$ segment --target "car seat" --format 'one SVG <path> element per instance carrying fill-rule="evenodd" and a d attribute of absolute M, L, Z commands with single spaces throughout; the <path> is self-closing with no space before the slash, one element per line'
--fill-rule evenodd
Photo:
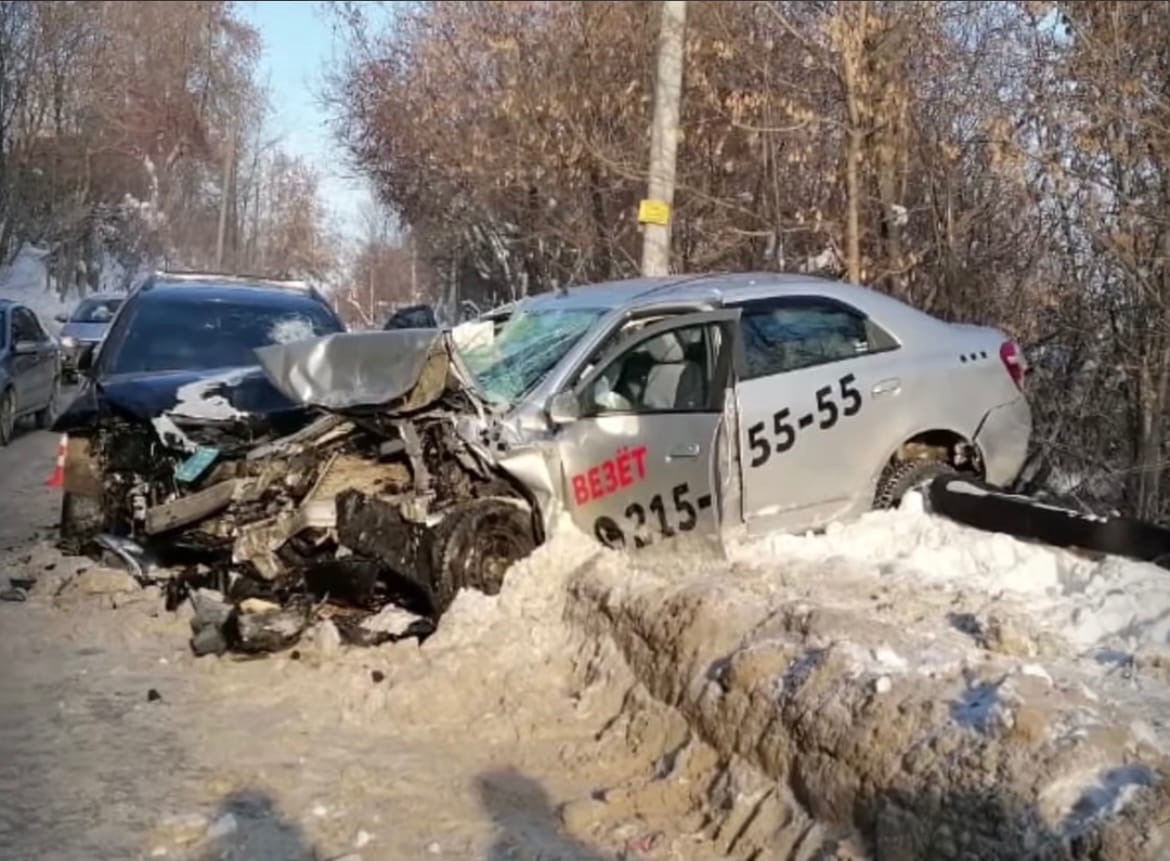
<path fill-rule="evenodd" d="M 641 401 L 646 408 L 652 410 L 697 410 L 705 406 L 703 369 L 699 363 L 688 359 L 682 345 L 672 332 L 646 342 L 643 348 L 653 361 L 646 378 L 645 388 Z"/>

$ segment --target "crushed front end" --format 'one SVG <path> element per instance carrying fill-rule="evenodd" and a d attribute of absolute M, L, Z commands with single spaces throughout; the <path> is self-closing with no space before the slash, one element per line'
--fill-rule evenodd
<path fill-rule="evenodd" d="M 170 605 L 193 596 L 196 612 L 195 651 L 262 651 L 289 646 L 314 619 L 327 618 L 348 642 L 366 644 L 428 632 L 462 587 L 497 592 L 509 565 L 531 552 L 544 536 L 533 494 L 498 463 L 490 444 L 492 419 L 457 370 L 447 338 L 433 329 L 333 335 L 256 351 L 271 385 L 310 417 L 292 432 L 277 437 L 241 414 L 196 420 L 164 410 L 146 420 L 113 414 L 96 423 L 85 444 L 89 467 L 85 481 L 100 496 L 101 528 L 132 540 L 174 575 L 165 578 Z M 388 609 L 403 608 L 408 615 L 387 621 Z M 208 388 L 210 399 L 223 394 Z"/>

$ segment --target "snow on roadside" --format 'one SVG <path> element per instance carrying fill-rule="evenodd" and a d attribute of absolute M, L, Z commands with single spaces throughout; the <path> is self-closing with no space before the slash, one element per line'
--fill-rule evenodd
<path fill-rule="evenodd" d="M 55 314 L 71 311 L 74 302 L 62 302 L 50 285 L 44 260 L 48 251 L 26 245 L 19 252 L 10 265 L 0 267 L 0 298 L 12 300 L 28 307 L 37 315 L 41 323 L 51 334 L 56 335 L 62 326 L 54 320 Z"/>
<path fill-rule="evenodd" d="M 49 274 L 45 260 L 48 254 L 48 250 L 25 244 L 10 265 L 0 266 L 0 299 L 8 299 L 24 305 L 32 310 L 49 333 L 56 336 L 63 326 L 54 319 L 57 314 L 72 312 L 81 298 L 72 293 L 63 301 L 57 296 L 55 280 Z M 129 280 L 125 267 L 107 254 L 103 254 L 100 263 L 98 292 L 122 292 Z"/>
<path fill-rule="evenodd" d="M 974 593 L 1019 607 L 1041 628 L 1066 640 L 1074 653 L 1099 657 L 1151 648 L 1165 648 L 1170 641 L 1170 572 L 1156 566 L 1115 557 L 1099 560 L 1000 534 L 979 531 L 924 512 L 921 497 L 913 493 L 899 510 L 868 513 L 852 523 L 835 523 L 821 535 L 775 535 L 730 549 L 733 559 L 742 563 L 775 566 L 777 562 L 828 563 L 837 560 L 862 563 L 877 583 L 940 591 L 945 594 Z"/>

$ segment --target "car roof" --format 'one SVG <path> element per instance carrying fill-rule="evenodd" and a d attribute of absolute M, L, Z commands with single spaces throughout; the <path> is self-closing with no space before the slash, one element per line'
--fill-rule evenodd
<path fill-rule="evenodd" d="M 301 282 L 281 281 L 212 274 L 189 274 L 159 273 L 147 280 L 136 292 L 150 296 L 152 300 L 199 301 L 225 301 L 259 305 L 287 305 L 291 299 L 328 305 L 323 296 L 317 291 Z"/>
<path fill-rule="evenodd" d="M 719 306 L 785 295 L 816 295 L 845 302 L 868 314 L 929 316 L 906 304 L 870 288 L 811 275 L 793 273 L 749 272 L 745 273 L 712 273 L 629 279 L 568 288 L 559 292 L 543 293 L 525 300 L 524 304 L 531 308 L 550 307 L 615 310 L 621 308 L 637 309 L 677 303 L 708 303 Z"/>

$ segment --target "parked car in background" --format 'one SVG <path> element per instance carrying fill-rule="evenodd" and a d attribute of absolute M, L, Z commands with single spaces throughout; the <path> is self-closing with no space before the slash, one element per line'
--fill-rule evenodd
<path fill-rule="evenodd" d="M 429 329 L 438 328 L 439 324 L 433 307 L 428 304 L 416 304 L 396 309 L 388 318 L 383 326 L 383 330 L 424 328 Z"/>
<path fill-rule="evenodd" d="M 63 536 L 131 519 L 146 505 L 162 500 L 138 498 L 128 484 L 130 474 L 151 475 L 177 494 L 183 480 L 156 454 L 165 446 L 205 458 L 204 470 L 225 453 L 250 448 L 270 434 L 285 434 L 312 418 L 309 411 L 287 399 L 269 384 L 258 364 L 254 349 L 345 331 L 345 326 L 322 295 L 300 282 L 274 281 L 210 274 L 165 274 L 154 276 L 126 297 L 102 343 L 78 357 L 84 385 L 53 428 L 68 435 L 62 514 Z"/>
<path fill-rule="evenodd" d="M 95 294 L 83 299 L 70 314 L 59 313 L 54 319 L 64 325 L 59 334 L 64 372 L 68 378 L 76 374 L 78 357 L 83 353 L 99 344 L 126 296 L 119 294 Z"/>
<path fill-rule="evenodd" d="M 61 376 L 61 358 L 57 343 L 46 331 L 34 313 L 25 306 L 0 298 L 0 446 L 11 441 L 18 419 L 32 415 L 38 427 L 45 428 L 53 421 L 60 392 Z"/>

